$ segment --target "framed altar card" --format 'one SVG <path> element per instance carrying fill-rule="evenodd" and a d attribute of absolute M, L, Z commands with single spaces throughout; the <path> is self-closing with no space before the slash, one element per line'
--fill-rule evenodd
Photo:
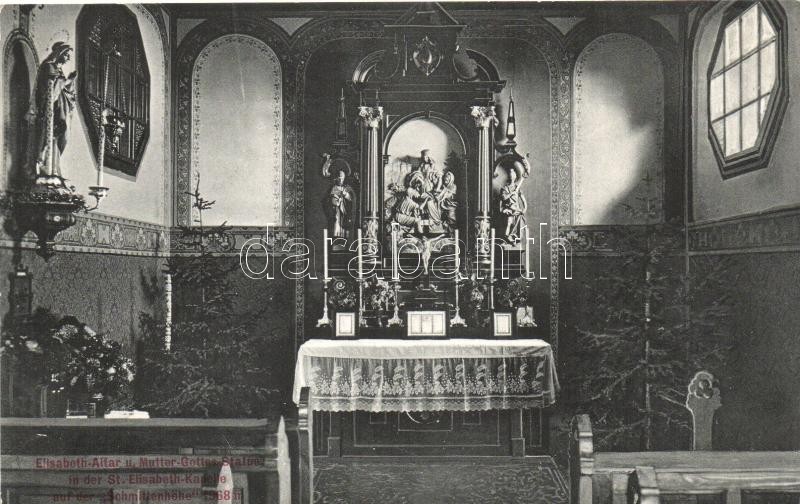
<path fill-rule="evenodd" d="M 514 314 L 511 312 L 493 312 L 493 335 L 496 337 L 513 337 L 514 321 Z"/>
<path fill-rule="evenodd" d="M 440 311 L 431 310 L 429 311 L 407 311 L 407 337 L 413 337 L 442 338 L 447 337 L 447 311 Z"/>
<path fill-rule="evenodd" d="M 358 320 L 355 312 L 337 312 L 336 315 L 334 333 L 335 337 L 340 338 L 354 338 L 357 334 Z"/>

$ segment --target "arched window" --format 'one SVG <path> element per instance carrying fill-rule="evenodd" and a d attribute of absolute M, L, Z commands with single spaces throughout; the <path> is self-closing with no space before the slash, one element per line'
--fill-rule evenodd
<path fill-rule="evenodd" d="M 787 102 L 787 91 L 785 65 L 785 32 L 780 7 L 767 1 L 754 4 L 734 4 L 724 14 L 709 72 L 709 101 L 708 105 L 710 124 L 709 134 L 722 174 L 726 177 L 752 170 L 765 167 Z"/>
<path fill-rule="evenodd" d="M 100 132 L 100 116 L 105 104 L 125 125 L 118 142 L 112 142 L 109 136 L 106 140 L 105 165 L 129 175 L 136 176 L 149 135 L 150 75 L 136 16 L 126 8 L 120 5 L 84 6 L 78 20 L 78 41 L 79 99 L 95 155 L 97 155 Z"/>

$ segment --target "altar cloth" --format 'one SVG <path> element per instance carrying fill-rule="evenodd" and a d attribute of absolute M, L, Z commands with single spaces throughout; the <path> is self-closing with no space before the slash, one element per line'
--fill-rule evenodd
<path fill-rule="evenodd" d="M 309 387 L 309 409 L 320 411 L 465 411 L 543 407 L 554 403 L 558 382 L 551 345 L 539 339 L 463 339 L 429 340 L 365 339 L 351 340 L 311 339 L 299 348 L 295 371 L 293 401 L 298 404 L 302 387 Z"/>

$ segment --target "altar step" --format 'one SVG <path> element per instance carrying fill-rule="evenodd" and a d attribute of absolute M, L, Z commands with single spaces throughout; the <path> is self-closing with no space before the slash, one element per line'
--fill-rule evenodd
<path fill-rule="evenodd" d="M 400 457 L 314 457 L 314 502 L 322 504 L 443 504 L 447 503 L 470 504 L 567 504 L 568 492 L 565 480 L 552 458 L 547 456 L 521 458 L 499 457 L 415 457 L 407 459 Z"/>

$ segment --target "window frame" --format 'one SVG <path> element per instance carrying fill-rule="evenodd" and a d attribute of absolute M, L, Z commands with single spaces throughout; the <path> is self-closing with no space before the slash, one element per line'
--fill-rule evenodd
<path fill-rule="evenodd" d="M 136 15 L 123 4 L 99 4 L 83 6 L 77 21 L 78 37 L 77 57 L 78 83 L 77 93 L 82 115 L 88 131 L 93 157 L 97 163 L 100 134 L 99 118 L 93 113 L 102 108 L 102 92 L 105 57 L 91 38 L 91 30 L 104 19 L 114 23 L 103 27 L 103 34 L 113 27 L 124 24 L 135 32 L 124 40 L 130 45 L 122 49 L 123 58 L 112 57 L 110 67 L 118 76 L 109 75 L 109 103 L 117 93 L 111 89 L 120 76 L 126 75 L 130 86 L 121 94 L 129 97 L 125 105 L 110 103 L 105 105 L 125 117 L 126 126 L 119 146 L 131 146 L 131 156 L 115 152 L 107 142 L 103 166 L 136 178 L 149 140 L 152 82 L 140 27 Z M 138 124 L 142 128 L 138 142 L 134 129 Z M 129 62 L 122 61 L 127 54 L 134 54 Z M 137 71 L 137 62 L 142 70 Z"/>
<path fill-rule="evenodd" d="M 785 13 L 779 3 L 773 0 L 761 0 L 756 2 L 740 1 L 731 5 L 724 11 L 707 71 L 706 78 L 706 111 L 708 122 L 708 135 L 722 178 L 725 179 L 767 167 L 779 132 L 781 123 L 788 103 L 787 61 L 788 33 Z M 755 144 L 751 147 L 726 157 L 724 146 L 720 144 L 713 129 L 711 105 L 711 86 L 717 59 L 723 57 L 726 27 L 751 7 L 758 5 L 774 27 L 776 34 L 774 39 L 776 56 L 775 83 L 770 95 Z M 740 55 L 737 65 L 742 65 L 745 59 Z M 760 51 L 761 41 L 752 54 L 756 54 Z M 728 66 L 723 61 L 722 68 Z M 738 97 L 741 101 L 741 90 Z M 740 111 L 744 109 L 740 104 Z M 761 100 L 761 95 L 756 100 Z"/>

